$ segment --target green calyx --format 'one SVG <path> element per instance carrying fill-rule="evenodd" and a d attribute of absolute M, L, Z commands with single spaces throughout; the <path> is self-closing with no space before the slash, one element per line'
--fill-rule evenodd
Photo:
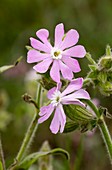
<path fill-rule="evenodd" d="M 71 131 L 78 130 L 82 132 L 82 133 L 92 129 L 97 126 L 97 118 L 90 112 L 85 108 L 78 105 L 66 105 L 64 106 L 64 110 L 66 114 L 66 115 L 69 119 L 66 124 L 65 126 L 64 133 L 73 132 Z"/>

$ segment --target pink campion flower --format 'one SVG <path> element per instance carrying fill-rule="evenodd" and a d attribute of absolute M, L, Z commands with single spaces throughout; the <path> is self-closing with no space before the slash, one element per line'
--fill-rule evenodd
<path fill-rule="evenodd" d="M 56 82 L 59 83 L 60 81 L 60 71 L 64 79 L 72 80 L 73 76 L 73 72 L 75 73 L 80 71 L 81 70 L 78 62 L 74 57 L 78 58 L 82 58 L 85 56 L 86 52 L 85 48 L 81 45 L 74 45 L 78 42 L 79 36 L 79 35 L 77 31 L 73 29 L 69 30 L 65 35 L 64 29 L 64 25 L 61 23 L 62 24 L 58 24 L 55 29 L 55 39 L 54 46 L 52 46 L 48 40 L 49 34 L 48 30 L 44 29 L 41 29 L 36 32 L 37 37 L 41 40 L 37 40 L 33 38 L 30 38 L 31 44 L 31 45 L 34 49 L 29 50 L 27 58 L 27 62 L 29 63 L 33 63 L 37 62 L 37 64 L 33 67 L 34 69 L 35 70 L 40 73 L 44 73 L 48 71 L 48 70 L 51 65 L 50 74 L 51 78 Z"/>
<path fill-rule="evenodd" d="M 86 105 L 79 100 L 80 99 L 90 99 L 88 92 L 82 89 L 81 88 L 83 84 L 83 78 L 79 78 L 72 80 L 63 92 L 60 91 L 61 87 L 60 83 L 56 86 L 58 87 L 54 87 L 48 91 L 47 97 L 50 99 L 50 104 L 47 106 L 45 106 L 41 107 L 39 115 L 41 116 L 38 120 L 38 122 L 39 124 L 43 122 L 49 118 L 54 111 L 54 116 L 50 126 L 50 129 L 55 135 L 59 130 L 61 134 L 62 133 L 64 129 L 66 121 L 66 116 L 64 112 L 63 105 L 66 105 L 71 104 L 84 106 Z"/>

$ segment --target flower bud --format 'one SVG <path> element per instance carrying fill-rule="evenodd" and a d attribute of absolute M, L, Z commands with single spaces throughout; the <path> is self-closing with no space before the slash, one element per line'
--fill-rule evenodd
<path fill-rule="evenodd" d="M 45 74 L 47 75 L 43 75 L 42 77 L 39 81 L 39 82 L 42 86 L 44 89 L 49 90 L 55 86 L 56 86 L 56 83 L 51 79 L 49 75 Z"/>
<path fill-rule="evenodd" d="M 98 63 L 98 69 L 99 71 L 103 70 L 107 71 L 112 68 L 112 54 L 111 49 L 109 45 L 107 45 L 106 50 L 106 55 L 105 55 L 102 57 L 100 59 Z"/>
<path fill-rule="evenodd" d="M 111 67 L 112 69 L 112 55 L 110 56 L 105 56 L 101 57 L 98 63 L 98 69 L 99 71 L 103 70 L 108 71 Z"/>
<path fill-rule="evenodd" d="M 53 158 L 52 155 L 47 155 L 41 158 L 39 158 L 39 170 L 53 170 L 52 161 Z M 46 141 L 45 141 L 42 146 L 40 150 L 40 152 L 46 152 L 51 150 L 48 142 Z"/>
<path fill-rule="evenodd" d="M 110 96 L 112 93 L 112 54 L 110 46 L 108 45 L 106 48 L 106 55 L 102 56 L 99 60 L 98 63 L 91 62 L 92 64 L 93 65 L 89 65 L 90 71 L 87 76 L 86 79 L 90 81 L 94 86 L 98 87 L 101 93 L 106 96 Z"/>

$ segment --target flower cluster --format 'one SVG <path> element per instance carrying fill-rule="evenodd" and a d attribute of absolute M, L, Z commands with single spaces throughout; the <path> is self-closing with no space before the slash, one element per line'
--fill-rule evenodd
<path fill-rule="evenodd" d="M 66 105 L 71 104 L 84 106 L 84 103 L 81 102 L 80 99 L 90 99 L 88 92 L 82 89 L 83 82 L 83 78 L 72 79 L 74 78 L 74 74 L 72 73 L 76 73 L 81 70 L 80 66 L 78 62 L 75 58 L 82 58 L 85 56 L 86 52 L 85 48 L 81 45 L 75 45 L 78 41 L 79 37 L 79 35 L 77 31 L 73 29 L 69 30 L 65 35 L 64 29 L 64 25 L 61 23 L 56 26 L 55 31 L 55 39 L 54 46 L 52 46 L 48 39 L 49 35 L 49 34 L 48 30 L 44 29 L 40 29 L 40 30 L 36 32 L 36 34 L 39 40 L 32 38 L 30 38 L 32 48 L 28 51 L 27 62 L 30 63 L 37 63 L 33 68 L 39 73 L 44 73 L 48 71 L 50 71 L 50 77 L 57 83 L 57 87 L 54 87 L 48 91 L 47 97 L 50 99 L 50 104 L 46 106 L 41 107 L 39 115 L 40 115 L 40 118 L 38 119 L 38 123 L 42 123 L 50 117 L 53 112 L 54 116 L 50 126 L 50 129 L 55 135 L 59 130 L 61 134 L 64 130 L 65 125 L 66 121 L 66 115 L 63 108 L 63 105 Z M 62 92 L 61 88 L 62 84 L 61 81 L 61 77 L 70 81 L 69 85 Z"/>

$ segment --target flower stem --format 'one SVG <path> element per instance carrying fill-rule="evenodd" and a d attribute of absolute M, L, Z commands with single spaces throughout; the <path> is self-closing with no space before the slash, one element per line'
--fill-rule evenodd
<path fill-rule="evenodd" d="M 98 123 L 99 127 L 100 130 L 104 141 L 108 152 L 111 164 L 112 164 L 112 140 L 108 129 L 103 117 L 104 116 L 100 114 L 96 106 L 89 100 L 86 101 L 86 102 L 92 109 L 95 113 L 98 119 Z"/>
<path fill-rule="evenodd" d="M 0 161 L 2 164 L 3 170 L 6 170 L 4 157 L 3 149 L 2 149 L 1 136 L 0 139 Z"/>
<path fill-rule="evenodd" d="M 36 130 L 37 130 L 38 124 L 37 123 L 38 117 L 37 112 L 34 116 L 32 121 L 27 131 L 22 144 L 20 149 L 17 155 L 16 160 L 17 162 L 21 160 L 28 148 L 31 143 Z"/>
<path fill-rule="evenodd" d="M 30 125 L 28 128 L 28 129 L 24 138 L 23 142 L 19 151 L 17 155 L 16 160 L 17 162 L 21 160 L 28 149 L 32 141 L 36 131 L 38 127 L 38 122 L 37 124 L 39 110 L 38 108 L 36 112 L 37 113 L 35 113 Z M 40 101 L 41 87 L 39 83 L 37 93 L 36 100 L 38 107 L 39 108 L 40 108 Z"/>
<path fill-rule="evenodd" d="M 80 170 L 83 158 L 84 148 L 83 141 L 84 143 L 84 135 L 82 135 L 80 141 L 77 151 L 76 155 L 76 159 L 74 164 L 74 168 L 72 169 L 76 170 Z"/>
<path fill-rule="evenodd" d="M 112 140 L 109 132 L 106 124 L 103 118 L 102 117 L 101 123 L 99 125 L 100 130 L 105 143 L 109 156 L 111 164 L 112 164 Z"/>
<path fill-rule="evenodd" d="M 37 96 L 36 94 L 37 98 L 36 96 L 36 103 L 38 107 L 39 108 L 40 108 L 40 104 L 41 94 L 41 88 L 42 90 L 41 84 L 38 84 Z"/>

